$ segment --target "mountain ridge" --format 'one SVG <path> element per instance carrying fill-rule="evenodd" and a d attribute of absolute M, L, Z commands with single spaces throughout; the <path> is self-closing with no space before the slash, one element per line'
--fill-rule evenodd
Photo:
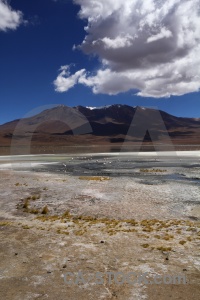
<path fill-rule="evenodd" d="M 124 104 L 116 104 L 102 107 L 85 107 L 80 105 L 72 107 L 61 105 L 45 110 L 31 117 L 14 120 L 0 125 L 0 140 L 1 146 L 10 146 L 13 141 L 23 145 L 25 144 L 27 139 L 31 140 L 32 145 L 71 145 L 118 144 L 125 143 L 151 143 L 151 142 L 163 144 L 171 139 L 172 143 L 177 144 L 188 144 L 200 145 L 200 118 L 191 118 L 177 117 L 163 111 L 152 108 L 136 106 L 135 107 Z"/>
<path fill-rule="evenodd" d="M 83 105 L 73 106 L 73 107 L 62 104 L 63 105 L 58 105 L 52 108 L 44 110 L 41 112 L 30 117 L 20 118 L 9 121 L 2 124 L 0 124 L 0 127 L 14 122 L 18 122 L 23 119 L 28 119 L 38 115 L 42 113 L 57 109 L 63 108 L 72 109 L 77 109 L 81 111 L 82 109 L 92 111 L 100 110 L 104 110 L 110 108 L 114 108 L 118 107 L 119 108 L 126 107 L 135 109 L 152 110 L 158 110 L 154 108 L 152 108 L 141 106 L 132 106 L 124 104 L 116 104 L 101 106 L 97 107 L 81 106 Z M 178 117 L 162 110 L 159 110 L 160 112 L 170 116 L 173 117 L 186 120 L 192 120 L 196 122 L 199 122 L 200 120 L 200 116 L 199 118 L 185 117 Z"/>

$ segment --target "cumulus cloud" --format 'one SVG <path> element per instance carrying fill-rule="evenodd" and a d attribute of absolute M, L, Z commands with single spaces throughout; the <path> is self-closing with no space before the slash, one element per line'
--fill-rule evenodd
<path fill-rule="evenodd" d="M 65 65 L 60 68 L 60 73 L 57 78 L 54 82 L 55 87 L 57 92 L 63 92 L 68 90 L 78 83 L 80 78 L 84 78 L 85 74 L 85 69 L 80 70 L 75 73 L 76 74 L 71 75 L 70 71 L 70 67 L 69 65 Z"/>
<path fill-rule="evenodd" d="M 85 26 L 86 35 L 81 45 L 75 47 L 81 50 L 88 55 L 97 55 L 102 63 L 101 67 L 95 74 L 81 70 L 72 75 L 62 70 L 55 82 L 56 90 L 64 92 L 71 88 L 75 83 L 80 83 L 91 88 L 94 93 L 102 93 L 112 95 L 131 90 L 134 90 L 137 95 L 147 97 L 168 97 L 172 95 L 181 95 L 192 92 L 199 91 L 200 87 L 200 0 L 96 0 L 73 0 L 76 4 L 80 5 L 79 17 L 88 21 L 86 28 Z"/>
<path fill-rule="evenodd" d="M 23 19 L 23 15 L 21 11 L 14 11 L 11 7 L 6 0 L 0 0 L 0 31 L 5 31 L 10 30 L 8 29 L 14 30 L 22 23 Z"/>

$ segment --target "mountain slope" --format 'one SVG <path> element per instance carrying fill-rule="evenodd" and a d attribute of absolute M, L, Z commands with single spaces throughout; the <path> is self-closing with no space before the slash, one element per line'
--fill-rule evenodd
<path fill-rule="evenodd" d="M 81 106 L 71 107 L 61 105 L 50 109 L 46 110 L 34 116 L 6 123 L 0 126 L 0 140 L 1 146 L 8 146 L 14 141 L 19 144 L 25 144 L 27 139 L 31 140 L 31 145 L 41 145 L 46 144 L 54 146 L 55 144 L 60 145 L 74 145 L 109 144 L 127 142 L 144 142 L 149 143 L 153 137 L 154 142 L 167 143 L 167 136 L 169 135 L 174 144 L 191 144 L 200 145 L 200 119 L 186 118 L 175 117 L 163 111 L 159 111 L 149 108 L 137 107 L 133 107 L 126 105 L 114 105 L 98 108 L 89 108 Z"/>

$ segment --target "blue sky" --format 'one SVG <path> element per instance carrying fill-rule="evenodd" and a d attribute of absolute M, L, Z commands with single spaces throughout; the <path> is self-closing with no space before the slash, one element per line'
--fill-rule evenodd
<path fill-rule="evenodd" d="M 135 67 L 129 68 L 113 60 L 108 50 L 108 44 L 102 49 L 102 42 L 124 42 L 121 35 L 116 39 L 107 38 L 102 30 L 106 21 L 112 28 L 111 19 L 102 20 L 98 28 L 93 20 L 90 24 L 90 32 L 86 33 L 84 28 L 88 23 L 87 15 L 82 12 L 82 20 L 78 15 L 81 5 L 76 5 L 70 0 L 60 0 L 56 1 L 50 0 L 11 0 L 9 10 L 21 12 L 21 19 L 14 18 L 15 22 L 12 29 L 5 25 L 0 25 L 0 80 L 1 84 L 0 93 L 1 108 L 0 113 L 0 124 L 22 117 L 30 111 L 40 106 L 55 104 L 64 104 L 70 106 L 82 105 L 87 106 L 99 106 L 118 103 L 123 104 L 156 107 L 177 116 L 194 117 L 200 117 L 200 92 L 185 92 L 190 84 L 190 78 L 183 89 L 182 95 L 172 96 L 179 91 L 181 85 L 173 89 L 173 82 L 169 85 L 172 89 L 170 98 L 163 97 L 163 93 L 167 93 L 165 88 L 159 89 L 159 84 L 155 82 L 156 87 L 159 91 L 155 98 L 153 88 L 148 90 L 144 85 L 146 78 L 132 87 L 131 79 L 126 92 L 120 92 L 127 88 L 119 76 L 126 74 L 133 76 Z M 98 74 L 99 70 L 103 72 L 108 69 L 113 81 L 93 83 L 101 79 Z M 69 88 L 69 79 L 80 70 L 84 70 L 84 75 L 73 81 L 73 87 Z M 91 16 L 95 16 L 96 11 L 90 10 L 89 2 L 85 0 L 82 6 L 82 11 L 87 8 Z M 165 28 L 160 31 L 166 38 L 170 38 L 170 32 L 174 32 Z M 160 38 L 160 32 L 148 38 L 148 43 Z M 59 70 L 62 66 L 69 66 L 63 76 Z M 101 27 L 101 44 L 99 36 L 95 36 Z M 64 88 L 56 79 L 61 78 L 64 83 Z M 127 35 L 126 46 L 129 41 L 133 38 Z M 110 49 L 116 49 L 116 45 L 109 44 Z M 73 50 L 73 45 L 80 45 L 78 49 Z M 118 78 L 120 82 L 113 87 L 113 82 L 117 82 Z M 141 97 L 135 94 L 142 91 Z M 120 25 L 125 26 L 122 18 Z M 197 90 L 195 81 L 193 90 Z M 82 43 L 86 36 L 86 44 Z M 121 60 L 123 52 L 119 53 Z M 63 88 L 65 91 L 55 91 Z M 104 59 L 107 64 L 102 65 Z M 95 43 L 91 38 L 96 38 Z M 93 49 L 90 45 L 96 45 Z M 155 67 L 159 67 L 160 61 Z M 140 71 L 144 67 L 140 65 Z M 144 68 L 141 74 L 146 72 Z M 146 58 L 147 53 L 143 53 Z M 177 60 L 176 56 L 173 61 Z"/>

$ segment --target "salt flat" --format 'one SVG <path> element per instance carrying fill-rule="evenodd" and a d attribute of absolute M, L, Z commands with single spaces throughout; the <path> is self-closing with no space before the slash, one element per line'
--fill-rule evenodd
<path fill-rule="evenodd" d="M 199 152 L 187 153 L 176 156 L 165 154 L 156 158 L 153 154 L 134 155 L 127 153 L 68 155 L 52 155 L 0 157 L 0 232 L 1 238 L 0 249 L 1 253 L 0 260 L 1 271 L 0 278 L 1 291 L 3 299 L 72 299 L 93 299 L 93 295 L 100 299 L 177 299 L 189 299 L 191 294 L 194 300 L 199 298 L 200 262 L 199 250 L 200 242 L 200 171 Z M 108 270 L 141 272 L 141 270 L 148 270 L 150 279 L 155 274 L 186 274 L 188 285 L 144 285 L 131 286 L 126 284 L 119 286 L 115 284 L 110 285 L 106 282 L 102 285 L 90 284 L 75 286 L 69 286 L 64 283 L 63 277 L 66 272 L 77 272 L 81 270 L 88 274 Z"/>

